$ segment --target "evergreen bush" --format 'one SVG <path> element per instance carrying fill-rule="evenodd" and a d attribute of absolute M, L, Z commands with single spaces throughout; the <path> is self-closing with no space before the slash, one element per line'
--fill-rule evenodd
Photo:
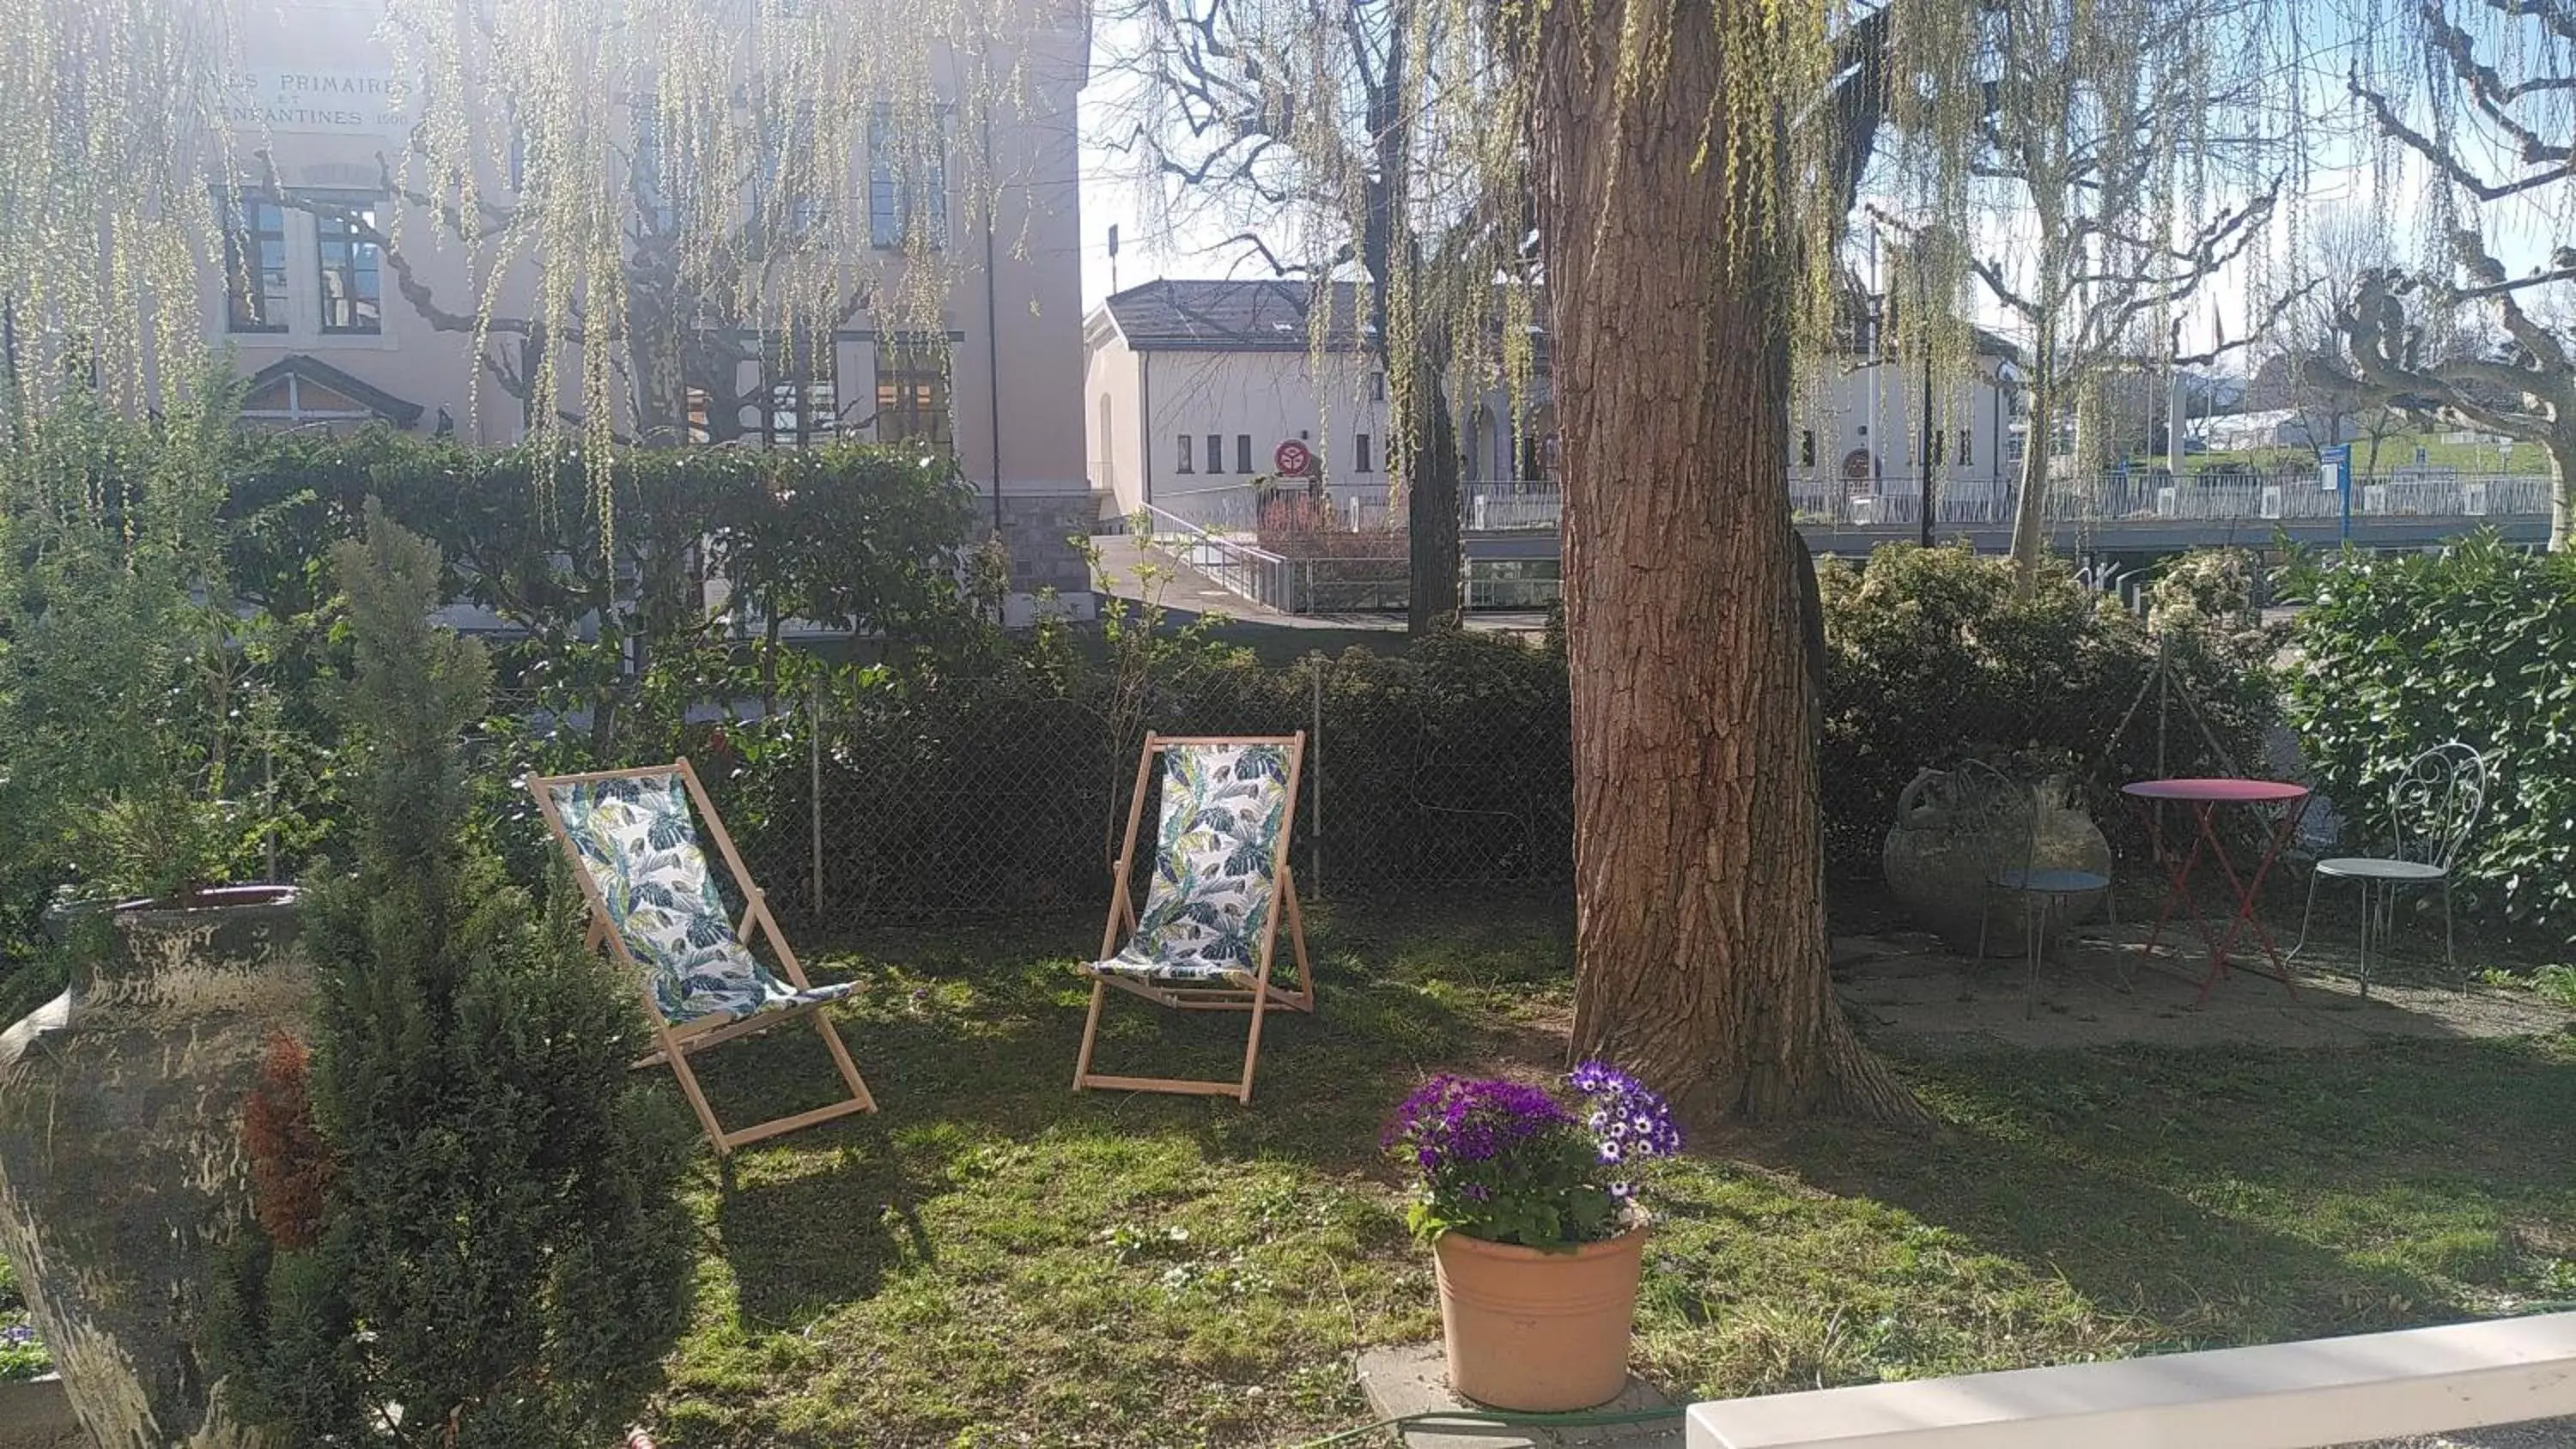
<path fill-rule="evenodd" d="M 238 1266 L 211 1348 L 247 1415 L 306 1443 L 528 1449 L 613 1443 L 630 1421 L 683 1321 L 694 1233 L 674 1194 L 690 1135 L 649 1080 L 626 1069 L 649 1042 L 632 986 L 584 945 L 579 909 L 561 873 L 544 908 L 511 883 L 473 827 L 461 736 L 487 709 L 488 668 L 479 645 L 432 627 L 440 564 L 437 550 L 370 509 L 363 538 L 334 551 L 356 658 L 344 705 L 361 763 L 353 782 L 355 873 L 312 888 L 306 931 L 318 978 L 310 1062 L 301 1085 L 329 1162 L 266 1161 L 255 1170 L 264 1183 L 320 1183 L 320 1220 L 273 1210 Z M 275 1119 L 295 1101 L 293 1062 L 275 1057 L 245 1138 L 272 1156 L 304 1138 Z"/>
<path fill-rule="evenodd" d="M 2289 681 L 2288 709 L 2320 787 L 2346 818 L 2348 843 L 2358 850 L 2385 847 L 2388 786 L 2416 755 L 2455 739 L 2482 751 L 2491 769 L 2484 814 L 2467 845 L 2456 888 L 2464 919 L 2483 914 L 2522 932 L 2561 942 L 2576 940 L 2576 554 L 2525 554 L 2488 532 L 2435 555 L 2353 556 L 2307 563 L 2291 572 L 2290 587 L 2307 602 L 2293 635 L 2304 659 Z"/>

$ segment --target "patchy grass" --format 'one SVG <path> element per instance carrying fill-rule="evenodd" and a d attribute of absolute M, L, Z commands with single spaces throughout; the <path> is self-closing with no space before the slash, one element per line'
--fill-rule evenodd
<path fill-rule="evenodd" d="M 697 1197 L 706 1238 L 696 1323 L 675 1358 L 658 1428 L 666 1446 L 1284 1445 L 1360 1420 L 1350 1358 L 1361 1346 L 1436 1336 L 1434 1288 L 1374 1139 L 1384 1113 L 1423 1071 L 1553 1062 L 1569 998 L 1570 930 L 1548 909 L 1482 903 L 1471 913 L 1315 912 L 1322 1015 L 1270 1017 L 1255 1104 L 1068 1091 L 1084 996 L 1069 964 L 1097 923 L 871 936 L 813 954 L 822 974 L 860 974 L 871 987 L 843 1020 L 885 1111 L 745 1150 L 728 1191 L 710 1168 Z M 1708 1143 L 1663 1179 L 1640 1319 L 1638 1366 L 1677 1394 L 1742 1393 L 2340 1332 L 2514 1311 L 2576 1293 L 2576 1045 L 2559 1040 L 2380 1043 L 2347 1053 L 2121 1051 L 1931 1057 L 1902 1065 L 1944 1124 L 1931 1139 L 1824 1126 Z M 1103 1026 L 1104 1069 L 1229 1073 L 1240 1055 L 1241 1017 L 1168 1013 L 1121 998 Z M 829 1069 L 811 1034 L 782 1032 L 710 1053 L 708 1083 L 734 1121 L 822 1100 Z"/>

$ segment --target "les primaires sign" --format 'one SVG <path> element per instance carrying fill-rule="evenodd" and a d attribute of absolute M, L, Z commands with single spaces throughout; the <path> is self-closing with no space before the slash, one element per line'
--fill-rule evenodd
<path fill-rule="evenodd" d="M 233 125 L 275 131 L 369 134 L 401 130 L 401 120 L 394 104 L 392 77 L 386 73 L 255 66 L 241 77 L 228 110 Z"/>

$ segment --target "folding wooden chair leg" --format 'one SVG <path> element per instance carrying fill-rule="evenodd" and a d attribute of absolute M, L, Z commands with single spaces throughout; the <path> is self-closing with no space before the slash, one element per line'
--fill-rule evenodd
<path fill-rule="evenodd" d="M 666 1048 L 666 1055 L 681 1087 L 719 1159 L 728 1156 L 731 1150 L 726 1136 L 682 1050 Z"/>
<path fill-rule="evenodd" d="M 1260 985 L 1252 1001 L 1246 1053 L 1240 1088 L 1237 1097 L 1239 1104 L 1248 1105 L 1251 1096 L 1265 1008 L 1268 1000 L 1266 968 L 1261 974 Z"/>
<path fill-rule="evenodd" d="M 852 1098 L 861 1104 L 861 1110 L 873 1113 L 878 1109 L 873 1098 L 835 1026 L 829 1021 L 828 1008 L 813 1012 L 813 1020 L 843 1080 L 850 1090 Z"/>
<path fill-rule="evenodd" d="M 1078 1093 L 1084 1089 L 1089 1074 L 1088 1069 L 1093 1056 L 1097 1030 L 1102 1011 L 1106 988 L 1103 982 L 1095 977 L 1092 984 L 1092 993 L 1080 1046 L 1072 1090 Z"/>
<path fill-rule="evenodd" d="M 1302 906 L 1292 877 L 1282 870 L 1282 886 L 1293 957 L 1298 971 L 1300 1009 L 1312 1012 L 1314 1003 L 1314 982 L 1303 930 Z"/>

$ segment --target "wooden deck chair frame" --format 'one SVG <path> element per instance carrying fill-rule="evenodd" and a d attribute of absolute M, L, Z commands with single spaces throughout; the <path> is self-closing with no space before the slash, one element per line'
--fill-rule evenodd
<path fill-rule="evenodd" d="M 550 787 L 620 779 L 647 779 L 677 774 L 747 905 L 735 933 L 747 950 L 763 936 L 775 952 L 784 978 L 800 992 L 811 988 L 802 967 L 743 862 L 687 757 L 672 764 L 554 776 L 528 775 L 523 780 L 571 864 L 590 908 L 589 947 L 604 945 L 635 981 L 659 1045 L 630 1065 L 637 1070 L 668 1061 L 703 1130 L 720 1158 L 745 1145 L 854 1113 L 877 1111 L 875 1101 L 821 1002 L 724 1021 L 670 1025 L 654 999 L 649 972 L 631 954 L 622 936 L 613 928 L 604 896 L 580 854 L 550 794 Z M 722 1043 L 763 1032 L 801 1018 L 812 1019 L 850 1095 L 844 1100 L 728 1132 L 721 1126 L 690 1065 L 689 1056 Z"/>
<path fill-rule="evenodd" d="M 1091 970 L 1093 986 L 1073 1084 L 1076 1093 L 1092 1087 L 1197 1095 L 1231 1095 L 1245 1105 L 1250 1101 L 1266 1008 L 1313 1012 L 1314 989 L 1303 929 L 1302 912 L 1289 862 L 1306 735 L 1302 730 L 1286 736 L 1145 736 L 1099 958 L 1110 959 L 1139 922 L 1131 887 L 1135 852 L 1156 757 L 1174 747 L 1271 745 L 1288 752 L 1287 796 L 1276 848 L 1275 886 L 1279 900 L 1263 924 L 1253 987 L 1177 987 Z M 1190 1011 L 1245 1010 L 1251 1015 L 1242 1073 L 1238 1082 L 1099 1075 L 1089 1071 L 1107 991 L 1113 987 L 1171 1008 Z M 1298 983 L 1295 992 L 1271 984 L 1275 946 L 1282 917 L 1287 924 Z"/>

